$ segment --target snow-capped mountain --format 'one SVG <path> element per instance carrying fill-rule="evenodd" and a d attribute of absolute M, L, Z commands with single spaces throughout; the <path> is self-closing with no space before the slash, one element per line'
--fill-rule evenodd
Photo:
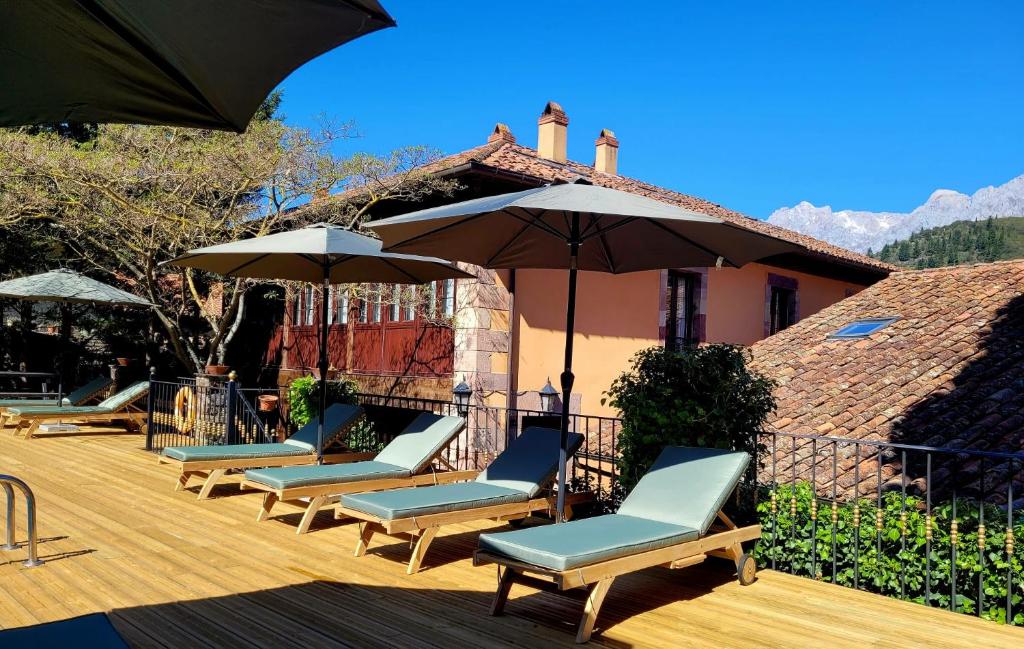
<path fill-rule="evenodd" d="M 970 196 L 953 190 L 939 189 L 933 192 L 926 202 L 909 213 L 845 210 L 835 211 L 829 206 L 816 207 L 805 200 L 794 207 L 780 208 L 770 215 L 768 222 L 859 252 L 864 252 L 870 249 L 876 251 L 888 243 L 905 238 L 916 231 L 948 224 L 955 221 L 984 219 L 989 217 L 1024 216 L 1024 174 L 998 187 L 991 186 L 980 189 Z"/>

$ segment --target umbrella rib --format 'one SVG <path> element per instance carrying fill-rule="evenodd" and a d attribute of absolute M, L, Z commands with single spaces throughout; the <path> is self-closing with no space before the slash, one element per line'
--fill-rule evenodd
<path fill-rule="evenodd" d="M 535 215 L 528 209 L 520 207 L 522 211 L 531 217 L 531 220 L 525 219 L 513 212 L 504 208 L 496 214 L 506 214 L 517 220 L 530 226 L 538 228 L 559 239 L 563 240 L 567 239 L 566 235 L 560 232 L 543 221 L 541 219 L 543 215 L 543 209 Z"/>
<path fill-rule="evenodd" d="M 477 219 L 485 215 L 485 213 L 478 213 L 465 217 L 461 218 L 457 221 L 445 225 L 419 234 L 386 247 L 385 251 L 397 251 L 401 247 L 440 233 L 452 228 L 456 227 Z"/>
<path fill-rule="evenodd" d="M 251 259 L 236 267 L 222 274 L 228 276 L 232 276 L 233 274 L 250 265 L 258 262 L 267 257 L 270 253 L 265 253 L 255 258 Z"/>
<path fill-rule="evenodd" d="M 483 265 L 488 267 L 499 257 L 511 247 L 513 243 L 529 230 L 534 227 L 538 227 L 538 229 L 544 229 L 537 225 L 540 221 L 543 212 L 534 215 L 524 208 L 520 208 L 525 212 L 531 215 L 532 220 L 528 221 L 517 216 L 513 213 L 502 210 L 503 213 L 507 213 L 525 224 L 516 234 L 507 240 L 505 244 L 489 257 Z"/>
<path fill-rule="evenodd" d="M 83 9 L 94 16 L 97 20 L 140 53 L 150 63 L 163 74 L 176 83 L 199 103 L 209 110 L 226 124 L 236 126 L 233 121 L 221 113 L 190 80 L 142 39 L 138 38 L 123 26 L 95 0 L 77 0 Z"/>
<path fill-rule="evenodd" d="M 731 266 L 738 268 L 740 266 L 727 257 L 712 250 L 683 235 L 668 228 L 656 220 L 652 219 L 647 219 L 651 224 L 679 239 L 681 239 L 714 257 L 720 257 Z"/>
<path fill-rule="evenodd" d="M 420 284 L 425 283 L 415 276 L 410 273 L 406 271 L 390 260 L 385 257 L 379 257 L 382 261 L 410 279 L 412 284 Z"/>
<path fill-rule="evenodd" d="M 581 242 L 584 242 L 595 237 L 602 237 L 609 232 L 637 221 L 639 217 L 626 217 L 621 220 L 603 229 L 599 227 L 593 232 L 588 235 L 581 236 Z"/>
<path fill-rule="evenodd" d="M 609 246 L 607 241 L 603 234 L 597 238 L 600 243 L 602 250 L 606 259 L 609 269 L 614 272 L 615 267 L 615 263 Z"/>

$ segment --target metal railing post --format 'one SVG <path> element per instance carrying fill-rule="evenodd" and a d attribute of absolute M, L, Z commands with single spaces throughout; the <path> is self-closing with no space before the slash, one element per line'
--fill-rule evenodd
<path fill-rule="evenodd" d="M 34 494 L 25 482 L 18 478 L 8 475 L 0 475 L 0 482 L 4 487 L 8 497 L 8 533 L 7 537 L 8 545 L 2 549 L 14 549 L 18 547 L 14 540 L 14 496 L 12 486 L 17 486 L 22 492 L 26 501 L 29 558 L 22 564 L 26 567 L 34 567 L 44 564 L 38 557 L 37 550 L 36 505 Z"/>
<path fill-rule="evenodd" d="M 7 521 L 6 542 L 4 546 L 0 546 L 0 549 L 7 550 L 13 550 L 18 548 L 15 538 L 15 522 L 16 510 L 15 495 L 10 484 L 4 481 L 2 485 L 6 494 L 7 502 Z"/>
<path fill-rule="evenodd" d="M 149 378 L 149 389 L 147 395 L 147 409 L 146 432 L 146 451 L 153 451 L 154 412 L 155 406 L 155 392 L 156 388 L 155 381 L 156 367 L 150 367 Z"/>
<path fill-rule="evenodd" d="M 237 375 L 233 370 L 228 377 L 227 388 L 225 400 L 226 421 L 225 422 L 225 436 L 227 444 L 238 444 L 236 425 L 237 398 L 238 398 L 236 381 Z"/>

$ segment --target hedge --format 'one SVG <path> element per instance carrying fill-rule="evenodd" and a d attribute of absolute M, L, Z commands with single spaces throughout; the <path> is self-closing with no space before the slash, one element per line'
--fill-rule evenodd
<path fill-rule="evenodd" d="M 956 554 L 953 562 L 952 526 L 954 502 L 945 502 L 931 507 L 930 572 L 926 563 L 928 522 L 923 499 L 891 492 L 882 496 L 881 534 L 877 529 L 879 507 L 875 501 L 861 500 L 857 509 L 853 503 L 837 503 L 835 510 L 835 576 L 833 580 L 833 509 L 831 501 L 817 497 L 816 530 L 812 518 L 812 489 L 808 482 L 777 486 L 774 518 L 770 488 L 762 490 L 757 509 L 763 532 L 754 552 L 760 566 L 770 567 L 774 559 L 776 569 L 894 597 L 970 614 L 1005 623 L 1008 581 L 1012 575 L 1012 623 L 1024 624 L 1024 565 L 1019 548 L 1011 544 L 1012 554 L 1007 553 L 1007 510 L 993 505 L 984 505 L 984 536 L 979 553 L 979 518 L 982 512 L 977 502 L 962 500 L 956 501 Z M 1013 512 L 1013 541 L 1024 538 L 1024 508 Z M 953 570 L 955 562 L 956 599 L 952 602 Z M 926 571 L 930 573 L 929 596 L 926 602 Z M 795 518 L 792 513 L 792 495 L 796 496 Z M 859 513 L 859 541 L 854 519 Z M 984 597 L 979 600 L 979 580 Z"/>

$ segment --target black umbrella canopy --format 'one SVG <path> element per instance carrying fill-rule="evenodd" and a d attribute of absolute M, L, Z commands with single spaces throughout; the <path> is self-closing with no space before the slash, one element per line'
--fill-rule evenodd
<path fill-rule="evenodd" d="M 725 265 L 738 266 L 768 256 L 797 250 L 797 245 L 737 226 L 717 218 L 630 193 L 586 184 L 559 184 L 432 208 L 369 223 L 369 227 L 382 237 L 387 251 L 445 256 L 491 268 L 568 268 L 574 214 L 579 224 L 578 269 L 615 273 L 666 268 Z"/>
<path fill-rule="evenodd" d="M 566 489 L 567 443 L 570 420 L 570 405 L 574 376 L 572 371 L 577 272 L 583 270 L 615 273 L 681 267 L 730 265 L 736 267 L 765 257 L 800 250 L 798 245 L 745 229 L 722 220 L 626 192 L 581 183 L 554 185 L 433 208 L 377 221 L 369 226 L 383 238 L 386 251 L 426 254 L 438 254 L 490 268 L 543 268 L 568 270 L 568 300 L 566 313 L 564 370 L 560 376 L 562 399 L 557 514 L 562 521 Z"/>
<path fill-rule="evenodd" d="M 381 241 L 334 225 L 316 224 L 304 228 L 192 250 L 168 263 L 174 265 L 192 267 L 227 276 L 287 280 L 320 283 L 326 278 L 332 284 L 343 283 L 378 282 L 406 284 L 419 284 L 439 279 L 473 277 L 443 259 L 383 252 Z"/>
<path fill-rule="evenodd" d="M 0 5 L 0 126 L 69 122 L 114 122 L 170 125 L 242 131 L 269 92 L 295 69 L 312 58 L 363 35 L 396 24 L 376 0 L 177 0 L 173 2 L 146 0 L 10 0 Z"/>

